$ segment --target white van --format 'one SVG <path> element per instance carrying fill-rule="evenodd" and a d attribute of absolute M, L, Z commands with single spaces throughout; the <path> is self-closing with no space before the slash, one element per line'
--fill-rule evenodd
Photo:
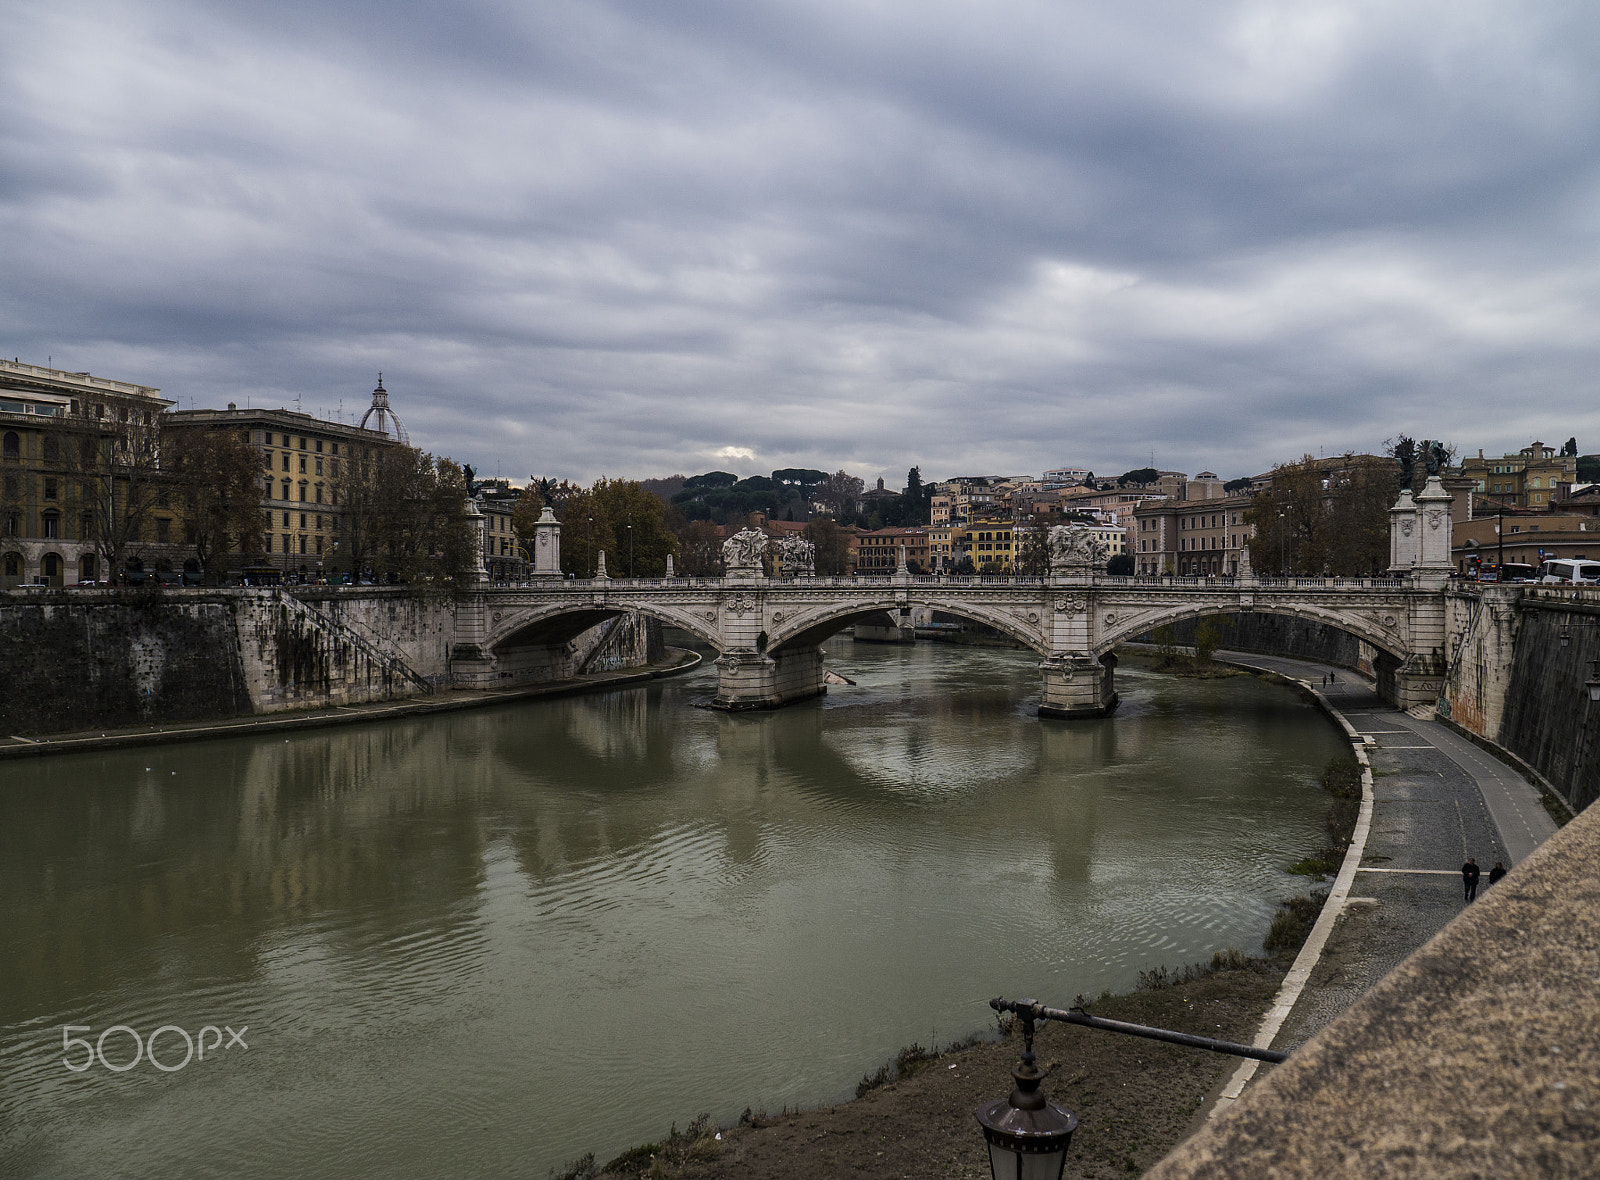
<path fill-rule="evenodd" d="M 1540 583 L 1563 584 L 1600 584 L 1600 562 L 1584 558 L 1574 559 L 1553 559 L 1544 561 L 1539 568 L 1539 579 Z"/>

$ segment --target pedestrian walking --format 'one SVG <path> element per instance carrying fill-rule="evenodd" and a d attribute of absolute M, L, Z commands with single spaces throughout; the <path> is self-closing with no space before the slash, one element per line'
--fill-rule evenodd
<path fill-rule="evenodd" d="M 1506 875 L 1507 871 L 1502 862 L 1497 860 L 1490 871 L 1488 878 L 1489 885 L 1493 885 Z"/>
<path fill-rule="evenodd" d="M 1474 900 L 1480 877 L 1480 869 L 1476 864 L 1474 858 L 1468 857 L 1461 870 L 1464 884 L 1465 901 L 1470 903 Z"/>

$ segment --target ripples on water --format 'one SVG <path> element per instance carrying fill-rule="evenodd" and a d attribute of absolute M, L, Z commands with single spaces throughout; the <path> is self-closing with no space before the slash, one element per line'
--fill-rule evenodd
<path fill-rule="evenodd" d="M 1007 650 L 855 645 L 838 638 L 830 659 L 860 683 L 776 714 L 730 716 L 689 707 L 715 688 L 710 670 L 641 690 L 314 733 L 9 764 L 0 803 L 0 1174 L 87 1174 L 253 1176 L 538 1175 L 591 1149 L 601 1157 L 696 1116 L 835 1100 L 906 1042 L 947 1041 L 988 1025 L 987 997 L 1002 992 L 1057 1000 L 1132 986 L 1140 970 L 1258 946 L 1276 902 L 1303 885 L 1283 868 L 1318 843 L 1326 802 L 1314 783 L 1338 738 L 1290 693 L 1249 679 L 1179 682 L 1122 665 L 1116 718 L 1068 724 L 1036 720 L 1037 657 Z M 249 1024 L 249 1050 L 214 1053 L 180 1071 L 67 1072 L 59 1062 L 62 1024 L 158 1027 Z"/>

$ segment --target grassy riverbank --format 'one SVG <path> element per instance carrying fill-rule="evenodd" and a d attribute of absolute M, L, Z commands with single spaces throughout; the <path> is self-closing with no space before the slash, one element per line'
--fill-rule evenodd
<path fill-rule="evenodd" d="M 1003 1038 L 936 1055 L 907 1050 L 884 1074 L 893 1079 L 871 1086 L 854 1101 L 800 1112 L 748 1112 L 738 1126 L 720 1131 L 701 1119 L 656 1144 L 641 1145 L 600 1168 L 581 1160 L 564 1173 L 564 1180 L 635 1180 L 644 1176 L 694 1180 L 778 1177 L 813 1180 L 849 1175 L 886 1180 L 896 1177 L 987 1178 L 990 1168 L 973 1113 L 980 1104 L 1007 1095 L 1022 1043 L 1012 1030 Z M 1076 1113 L 1080 1120 L 1064 1175 L 1095 1180 L 1139 1175 L 1190 1133 L 1203 1116 L 1203 1106 L 1229 1076 L 1236 1058 L 1049 1022 L 1040 1025 L 1035 1046 L 1051 1099 Z M 1141 990 L 1085 1005 L 1096 1015 L 1249 1042 L 1309 924 L 1290 935 L 1294 945 L 1267 959 L 1222 954 L 1200 970 L 1146 973 Z"/>

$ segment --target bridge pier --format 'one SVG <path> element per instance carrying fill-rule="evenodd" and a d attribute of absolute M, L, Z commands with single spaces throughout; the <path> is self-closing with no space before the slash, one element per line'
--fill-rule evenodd
<path fill-rule="evenodd" d="M 1114 682 L 1115 655 L 1109 653 L 1100 659 L 1084 654 L 1053 655 L 1040 664 L 1043 688 L 1038 714 L 1042 717 L 1066 719 L 1082 719 L 1108 716 L 1115 710 L 1119 701 Z"/>
<path fill-rule="evenodd" d="M 823 652 L 820 647 L 813 646 L 779 651 L 770 654 L 751 651 L 729 651 L 714 661 L 719 673 L 718 691 L 712 702 L 713 707 L 730 711 L 778 708 L 794 702 L 825 694 Z"/>

